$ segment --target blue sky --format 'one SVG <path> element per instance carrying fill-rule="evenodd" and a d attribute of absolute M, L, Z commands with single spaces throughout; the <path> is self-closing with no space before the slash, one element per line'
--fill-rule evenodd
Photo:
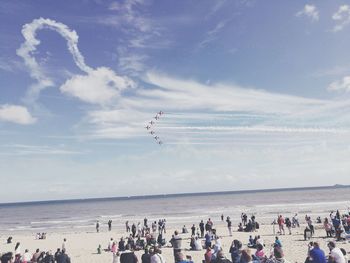
<path fill-rule="evenodd" d="M 350 124 L 350 55 L 347 50 L 350 43 L 350 7 L 345 1 L 263 1 L 245 0 L 163 1 L 141 0 L 109 1 L 6 1 L 1 1 L 0 54 L 0 180 L 8 186 L 0 194 L 0 202 L 192 192 L 341 184 L 349 184 Z M 151 128 L 164 144 L 160 146 L 145 127 L 151 120 L 155 121 Z M 159 110 L 164 112 L 157 121 L 153 118 Z"/>

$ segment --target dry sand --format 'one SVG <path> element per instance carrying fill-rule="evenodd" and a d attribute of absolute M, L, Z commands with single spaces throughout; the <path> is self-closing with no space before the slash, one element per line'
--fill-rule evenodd
<path fill-rule="evenodd" d="M 106 248 L 111 237 L 119 241 L 120 237 L 127 236 L 125 232 L 121 231 L 113 231 L 109 232 L 104 230 L 99 233 L 95 232 L 92 226 L 90 231 L 85 231 L 57 232 L 47 232 L 47 240 L 35 240 L 35 233 L 14 233 L 10 234 L 13 238 L 13 244 L 6 244 L 6 240 L 9 234 L 1 234 L 0 252 L 14 251 L 15 242 L 20 242 L 22 254 L 27 247 L 32 252 L 38 248 L 45 251 L 50 250 L 54 253 L 58 247 L 62 246 L 63 237 L 67 239 L 67 253 L 71 258 L 73 263 L 86 263 L 90 262 L 103 263 L 112 262 L 112 253 L 102 251 L 102 254 L 97 254 L 97 248 L 100 243 L 102 248 Z M 274 241 L 273 228 L 271 225 L 262 225 L 257 232 L 250 233 L 234 232 L 232 237 L 228 236 L 228 231 L 224 222 L 214 222 L 214 226 L 217 230 L 218 235 L 222 237 L 222 246 L 226 255 L 230 260 L 229 247 L 234 238 L 241 241 L 245 248 L 248 241 L 249 235 L 260 235 L 266 244 L 265 253 L 269 255 L 271 246 Z M 309 241 L 303 241 L 303 230 L 305 226 L 303 225 L 297 229 L 292 229 L 292 235 L 280 235 L 279 237 L 282 243 L 285 254 L 285 259 L 291 262 L 304 262 L 307 252 L 307 245 Z M 201 263 L 204 258 L 205 251 L 188 251 L 190 234 L 182 234 L 182 245 L 185 249 L 184 254 L 192 256 L 195 263 Z M 322 225 L 316 225 L 315 235 L 310 241 L 318 241 L 324 251 L 328 254 L 327 242 L 335 239 L 331 238 L 324 238 L 326 232 L 322 229 Z M 168 263 L 173 262 L 172 248 L 166 247 L 162 249 L 162 253 Z M 346 242 L 337 242 L 337 246 L 345 248 L 348 252 L 350 249 L 350 244 Z M 175 229 L 167 229 L 166 240 L 168 242 Z M 143 251 L 137 251 L 136 253 L 140 261 Z M 180 225 L 178 230 L 181 230 Z"/>

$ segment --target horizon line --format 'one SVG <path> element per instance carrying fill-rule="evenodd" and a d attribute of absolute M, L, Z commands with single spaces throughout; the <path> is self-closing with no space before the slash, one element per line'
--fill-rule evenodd
<path fill-rule="evenodd" d="M 191 196 L 214 195 L 225 195 L 232 194 L 253 193 L 274 192 L 287 191 L 310 190 L 317 190 L 337 188 L 350 188 L 350 185 L 334 184 L 335 185 L 319 186 L 293 187 L 279 188 L 257 189 L 236 190 L 232 190 L 209 192 L 196 192 L 174 193 L 166 194 L 144 195 L 127 196 L 101 197 L 91 197 L 83 198 L 63 199 L 41 200 L 26 201 L 10 202 L 6 202 L 0 203 L 0 206 L 27 205 L 53 204 L 64 203 L 84 202 L 95 201 L 112 201 L 133 200 L 144 199 L 163 198 L 167 198 L 184 196 Z"/>

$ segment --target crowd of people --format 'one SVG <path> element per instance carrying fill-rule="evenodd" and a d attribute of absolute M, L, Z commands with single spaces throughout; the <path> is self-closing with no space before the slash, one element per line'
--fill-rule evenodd
<path fill-rule="evenodd" d="M 184 255 L 184 251 L 203 251 L 203 263 L 285 263 L 289 261 L 284 257 L 284 247 L 279 237 L 287 234 L 292 235 L 292 228 L 301 228 L 297 214 L 290 218 L 278 215 L 272 224 L 275 237 L 273 244 L 266 244 L 259 234 L 259 225 L 254 215 L 249 217 L 243 212 L 237 230 L 251 233 L 245 245 L 238 239 L 233 240 L 229 250 L 225 251 L 222 245 L 222 240 L 210 217 L 205 223 L 202 219 L 197 225 L 193 224 L 188 232 L 187 226 L 183 225 L 181 234 L 176 230 L 169 241 L 165 240 L 166 226 L 166 219 L 160 219 L 151 223 L 145 218 L 142 224 L 125 222 L 125 229 L 127 236 L 116 240 L 110 239 L 106 248 L 102 249 L 100 244 L 97 249 L 97 255 L 105 251 L 111 253 L 113 263 L 138 263 L 139 259 L 134 252 L 142 250 L 141 263 L 164 263 L 168 262 L 183 263 L 194 263 L 190 255 Z M 311 239 L 314 234 L 315 226 L 325 228 L 325 237 L 330 239 L 327 245 L 329 252 L 322 250 L 318 242 L 309 242 L 307 249 L 305 263 L 348 263 L 348 256 L 346 250 L 338 246 L 337 241 L 350 239 L 350 213 L 342 215 L 337 210 L 325 218 L 317 217 L 315 223 L 309 215 L 305 216 L 304 240 Z M 34 253 L 30 253 L 27 248 L 22 254 L 21 244 L 17 241 L 13 252 L 4 253 L 1 257 L 1 263 L 71 263 L 66 251 L 66 239 L 64 239 L 61 247 L 54 254 L 50 251 L 41 251 L 37 249 Z M 232 219 L 228 216 L 221 215 L 221 221 L 227 224 L 228 236 L 233 237 Z M 173 259 L 165 259 L 162 254 L 162 249 L 169 249 L 173 249 Z M 112 221 L 108 220 L 108 231 L 112 230 Z M 100 232 L 100 222 L 96 221 L 96 231 Z M 12 237 L 8 237 L 7 242 L 12 242 Z M 279 226 L 275 234 L 275 225 Z M 185 234 L 190 234 L 188 238 L 184 238 Z M 185 247 L 182 241 L 186 239 Z M 186 248 L 188 240 L 190 245 Z"/>

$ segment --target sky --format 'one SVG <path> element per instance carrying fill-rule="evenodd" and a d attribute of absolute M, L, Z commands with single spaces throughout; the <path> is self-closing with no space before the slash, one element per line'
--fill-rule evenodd
<path fill-rule="evenodd" d="M 0 4 L 0 85 L 0 180 L 2 187 L 0 202 L 161 194 L 350 184 L 350 52 L 350 5 L 345 1 L 210 0 L 194 1 L 121 0 L 33 1 L 3 0 Z"/>

